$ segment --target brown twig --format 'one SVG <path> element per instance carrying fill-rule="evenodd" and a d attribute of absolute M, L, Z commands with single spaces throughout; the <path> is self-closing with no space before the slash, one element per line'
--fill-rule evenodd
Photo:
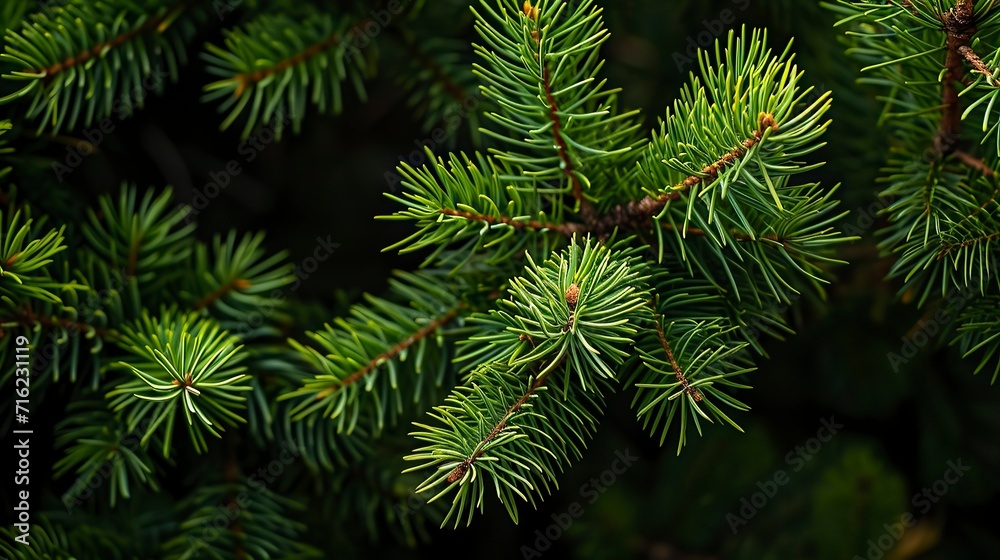
<path fill-rule="evenodd" d="M 252 285 L 248 280 L 236 278 L 227 282 L 214 291 L 206 295 L 197 301 L 193 306 L 193 310 L 200 310 L 205 308 L 234 290 L 244 290 Z"/>
<path fill-rule="evenodd" d="M 958 0 L 955 7 L 939 16 L 945 29 L 947 52 L 945 62 L 945 73 L 942 91 L 942 104 L 944 109 L 935 140 L 935 149 L 942 155 L 952 153 L 957 147 L 961 122 L 961 111 L 957 84 L 962 82 L 965 72 L 962 62 L 965 57 L 962 52 L 963 47 L 969 48 L 972 35 L 977 31 L 974 18 L 973 0 Z"/>
<path fill-rule="evenodd" d="M 963 150 L 956 150 L 953 155 L 960 161 L 967 166 L 977 170 L 987 176 L 992 176 L 996 173 L 983 160 Z"/>
<path fill-rule="evenodd" d="M 699 174 L 689 176 L 679 183 L 657 197 L 648 196 L 643 199 L 616 206 L 594 221 L 588 230 L 599 235 L 609 234 L 616 227 L 634 225 L 646 225 L 652 217 L 660 213 L 668 202 L 678 199 L 690 188 L 700 183 L 714 180 L 722 170 L 736 162 L 762 139 L 767 129 L 778 130 L 778 124 L 770 113 L 762 113 L 758 120 L 758 129 L 738 147 L 723 155 L 717 160 L 703 167 Z"/>
<path fill-rule="evenodd" d="M 473 464 L 481 457 L 485 450 L 485 446 L 503 430 L 513 414 L 516 413 L 545 381 L 550 373 L 557 368 L 553 367 L 537 378 L 523 395 L 510 407 L 506 411 L 499 421 L 489 433 L 479 443 L 474 452 L 451 471 L 447 478 L 448 483 L 452 483 L 462 478 Z"/>
<path fill-rule="evenodd" d="M 981 59 L 973 50 L 969 45 L 963 45 L 958 47 L 958 51 L 973 67 L 977 71 L 984 75 L 990 84 L 994 86 L 1000 87 L 1000 82 L 995 79 L 991 71 Z"/>
<path fill-rule="evenodd" d="M 659 322 L 659 317 L 657 317 L 655 323 L 655 327 L 660 342 L 675 373 L 675 377 L 682 387 L 684 391 L 696 401 L 703 401 L 703 396 L 699 390 L 691 385 L 676 360 L 669 344 L 666 339 L 663 329 Z"/>
<path fill-rule="evenodd" d="M 36 325 L 40 325 L 48 327 L 56 327 L 77 332 L 84 332 L 92 329 L 96 334 L 102 338 L 107 338 L 114 333 L 110 330 L 102 327 L 64 318 L 60 319 L 49 316 L 41 316 L 36 314 L 31 306 L 25 306 L 19 316 L 12 320 L 27 328 Z"/>
<path fill-rule="evenodd" d="M 231 80 L 236 81 L 237 86 L 234 92 L 234 97 L 240 97 L 248 88 L 266 78 L 304 62 L 332 47 L 338 45 L 341 41 L 341 36 L 338 32 L 292 56 L 283 60 L 272 66 L 254 71 L 235 75 Z"/>
<path fill-rule="evenodd" d="M 581 212 L 585 221 L 589 221 L 593 215 L 593 208 L 591 204 L 585 197 L 582 186 L 575 173 L 575 169 L 569 154 L 568 146 L 562 133 L 562 124 L 559 114 L 559 108 L 552 92 L 548 67 L 543 64 L 542 69 L 542 84 L 549 111 L 549 117 L 553 124 L 553 138 L 562 164 L 563 172 L 569 181 L 572 194 L 581 206 Z"/>
<path fill-rule="evenodd" d="M 405 339 L 397 343 L 391 348 L 372 359 L 361 368 L 317 394 L 316 399 L 322 399 L 339 390 L 356 382 L 385 362 L 392 359 L 414 344 L 432 334 L 439 328 L 455 319 L 463 306 L 460 305 L 435 319 Z"/>
<path fill-rule="evenodd" d="M 496 217 L 448 208 L 438 210 L 443 214 L 493 224 L 502 223 L 518 229 L 550 230 L 569 236 L 579 233 L 591 233 L 598 236 L 608 235 L 616 228 L 630 228 L 635 229 L 648 226 L 652 218 L 661 212 L 668 202 L 681 198 L 684 192 L 700 183 L 714 180 L 722 170 L 736 162 L 746 154 L 748 150 L 761 141 L 767 129 L 778 130 L 778 124 L 770 113 L 762 113 L 759 117 L 757 129 L 737 147 L 728 152 L 715 161 L 704 166 L 699 174 L 689 176 L 656 197 L 648 196 L 642 199 L 615 206 L 602 215 L 593 218 L 584 223 L 568 222 L 560 224 L 545 223 L 535 220 L 514 220 L 505 216 Z"/>
<path fill-rule="evenodd" d="M 158 16 L 148 19 L 141 25 L 95 45 L 88 50 L 83 51 L 74 56 L 69 57 L 46 68 L 34 70 L 44 72 L 46 80 L 51 78 L 55 74 L 86 62 L 91 59 L 99 56 L 108 50 L 118 47 L 137 37 L 154 29 L 158 32 L 162 32 L 167 27 L 162 27 L 174 19 L 178 13 L 186 9 L 191 0 L 182 0 Z"/>
<path fill-rule="evenodd" d="M 546 223 L 535 220 L 516 220 L 503 216 L 496 217 L 467 211 L 456 210 L 449 208 L 442 208 L 440 211 L 443 215 L 454 216 L 476 221 L 480 221 L 491 224 L 504 224 L 519 229 L 549 230 L 556 231 L 567 236 L 586 231 L 586 227 L 582 224 L 569 222 L 564 224 Z"/>

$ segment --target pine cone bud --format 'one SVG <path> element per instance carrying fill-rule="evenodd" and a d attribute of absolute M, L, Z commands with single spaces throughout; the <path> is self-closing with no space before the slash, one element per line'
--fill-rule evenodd
<path fill-rule="evenodd" d="M 570 310 L 575 310 L 578 300 L 580 290 L 576 283 L 572 283 L 565 292 L 565 298 L 568 306 Z"/>

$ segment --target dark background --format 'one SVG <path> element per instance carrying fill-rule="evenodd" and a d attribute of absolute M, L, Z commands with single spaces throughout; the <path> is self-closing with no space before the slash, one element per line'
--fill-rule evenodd
<path fill-rule="evenodd" d="M 915 331 L 924 311 L 897 301 L 897 285 L 883 280 L 890 264 L 876 249 L 878 170 L 887 150 L 886 132 L 875 125 L 879 108 L 874 94 L 855 83 L 859 66 L 844 54 L 832 16 L 812 2 L 731 1 L 671 2 L 634 0 L 608 5 L 607 78 L 622 88 L 625 105 L 642 108 L 651 129 L 694 65 L 679 72 L 673 54 L 685 52 L 688 39 L 715 28 L 724 10 L 732 11 L 734 23 L 769 27 L 773 49 L 792 38 L 808 83 L 834 95 L 833 122 L 819 157 L 829 163 L 814 175 L 828 187 L 841 182 L 840 195 L 851 214 L 844 223 L 863 231 L 863 241 L 843 247 L 841 256 L 851 264 L 835 268 L 828 303 L 804 302 L 797 308 L 798 334 L 785 341 L 769 341 L 745 398 L 753 410 L 737 418 L 746 433 L 711 425 L 677 456 L 672 442 L 662 448 L 636 423 L 627 389 L 610 398 L 609 411 L 586 457 L 560 478 L 560 489 L 535 511 L 524 505 L 520 524 L 514 525 L 495 499 L 469 529 L 430 531 L 433 541 L 410 552 L 383 535 L 367 542 L 358 533 L 309 534 L 307 538 L 336 556 L 515 558 L 576 501 L 584 513 L 541 557 L 686 559 L 690 558 L 865 558 L 871 541 L 892 533 L 884 527 L 911 511 L 918 521 L 883 558 L 985 558 L 1000 552 L 995 512 L 1000 484 L 1000 389 L 953 350 L 930 344 L 897 370 L 892 367 L 887 354 L 901 351 L 904 336 Z M 238 129 L 218 133 L 215 107 L 199 102 L 201 84 L 209 81 L 198 61 L 184 69 L 181 80 L 130 119 L 120 122 L 95 153 L 67 178 L 66 187 L 88 198 L 117 190 L 122 182 L 158 187 L 171 183 L 179 201 L 187 201 L 233 158 L 244 169 L 198 217 L 201 237 L 230 229 L 267 231 L 270 250 L 287 249 L 294 264 L 310 254 L 319 236 L 341 245 L 296 292 L 297 300 L 324 304 L 306 315 L 302 327 L 315 328 L 364 292 L 381 293 L 390 270 L 416 268 L 421 258 L 381 251 L 410 232 L 410 224 L 373 220 L 397 209 L 383 194 L 387 187 L 383 176 L 428 133 L 395 76 L 382 73 L 368 85 L 367 103 L 349 94 L 343 115 L 310 115 L 301 134 L 268 145 L 252 163 L 242 162 Z M 592 505 L 580 492 L 581 485 L 611 467 L 616 453 L 627 450 L 640 458 Z M 733 514 L 781 469 L 790 479 L 734 533 L 726 514 Z M 797 471 L 785 458 L 831 418 L 844 427 Z M 925 512 L 912 497 L 939 478 L 957 460 L 972 468 Z M 472 41 L 468 14 L 462 11 L 441 32 Z M 37 149 L 38 156 L 63 157 L 65 147 L 55 140 Z M 457 148 L 474 149 L 469 128 L 463 124 L 454 140 Z M 406 54 L 389 46 L 383 56 Z M 217 30 L 200 39 L 218 42 Z"/>

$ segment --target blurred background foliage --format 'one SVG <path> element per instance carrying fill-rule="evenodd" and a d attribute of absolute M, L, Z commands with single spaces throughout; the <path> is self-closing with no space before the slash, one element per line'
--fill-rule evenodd
<path fill-rule="evenodd" d="M 425 531 L 430 541 L 411 549 L 386 536 L 393 529 L 382 527 L 377 539 L 334 520 L 356 489 L 330 481 L 305 510 L 288 513 L 330 530 L 307 534 L 308 543 L 336 558 L 532 557 L 522 550 L 577 501 L 584 512 L 540 557 L 686 559 L 886 558 L 895 560 L 997 557 L 1000 547 L 995 511 L 1000 498 L 1000 391 L 953 350 L 929 345 L 896 369 L 887 358 L 917 326 L 922 314 L 894 297 L 898 287 L 883 280 L 889 265 L 875 250 L 876 177 L 888 149 L 886 133 L 875 126 L 880 108 L 873 92 L 856 83 L 859 66 L 846 56 L 831 14 L 812 0 L 617 0 L 604 3 L 612 38 L 605 50 L 607 78 L 622 89 L 623 105 L 641 108 L 651 129 L 694 66 L 677 64 L 692 41 L 712 34 L 727 9 L 733 20 L 724 29 L 745 25 L 768 27 L 774 46 L 794 37 L 798 62 L 817 91 L 833 91 L 832 127 L 821 155 L 829 164 L 813 173 L 826 185 L 844 183 L 839 195 L 851 212 L 844 225 L 864 239 L 841 250 L 850 266 L 839 267 L 828 304 L 805 302 L 797 308 L 798 333 L 786 341 L 767 340 L 769 357 L 751 377 L 755 389 L 745 396 L 753 411 L 741 418 L 746 434 L 712 425 L 677 457 L 672 447 L 659 448 L 634 421 L 627 392 L 614 396 L 587 460 L 570 469 L 556 494 L 534 512 L 527 509 L 516 527 L 498 507 L 467 529 Z M 53 220 L 77 220 L 99 194 L 117 192 L 119 184 L 173 185 L 178 199 L 186 202 L 232 159 L 243 168 L 198 218 L 201 238 L 230 229 L 267 231 L 269 251 L 289 250 L 293 264 L 310 255 L 318 236 L 340 244 L 333 256 L 300 284 L 290 323 L 300 332 L 321 327 L 331 309 L 340 312 L 362 292 L 381 293 L 392 270 L 416 268 L 422 255 L 402 256 L 381 250 L 405 235 L 408 225 L 372 220 L 395 209 L 382 194 L 388 187 L 384 175 L 441 125 L 441 107 L 427 106 L 426 83 L 407 83 L 391 68 L 432 56 L 456 70 L 454 85 L 472 95 L 471 18 L 465 2 L 440 0 L 413 4 L 435 14 L 429 27 L 412 36 L 396 35 L 391 26 L 376 40 L 381 66 L 367 87 L 367 102 L 349 93 L 341 116 L 311 114 L 299 135 L 288 135 L 247 162 L 240 152 L 240 127 L 210 133 L 220 119 L 213 105 L 200 102 L 204 64 L 189 64 L 180 81 L 115 128 L 63 185 L 55 180 L 48 162 L 65 158 L 67 136 L 43 136 L 20 149 L 12 180 L 29 200 L 64 201 Z M 592 505 L 580 488 L 612 466 L 617 451 L 640 457 Z M 913 497 L 937 481 L 959 459 L 971 469 L 925 512 Z M 832 417 L 844 428 L 801 464 L 787 459 Z M 782 470 L 788 480 L 734 531 L 732 517 Z M 437 153 L 476 147 L 475 123 L 463 122 L 446 145 L 434 147 Z M 132 499 L 108 519 L 137 524 L 141 502 Z M 917 522 L 897 539 L 890 527 L 909 511 Z M 892 535 L 893 548 L 883 556 L 868 555 L 872 543 Z M 279 495 L 300 482 L 296 476 L 283 476 L 269 489 Z M 207 26 L 197 40 L 220 43 L 220 27 Z M 183 485 L 194 472 L 163 481 L 166 492 Z M 395 462 L 408 442 L 393 450 L 388 438 L 384 458 Z M 257 452 L 246 443 L 228 440 L 245 457 Z M 239 10 L 227 15 L 226 26 L 240 22 Z"/>

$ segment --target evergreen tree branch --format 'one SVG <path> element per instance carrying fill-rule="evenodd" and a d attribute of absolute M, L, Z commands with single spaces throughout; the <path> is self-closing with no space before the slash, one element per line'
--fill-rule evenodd
<path fill-rule="evenodd" d="M 735 163 L 763 139 L 765 132 L 769 129 L 777 132 L 778 124 L 769 113 L 760 113 L 757 129 L 737 147 L 722 155 L 714 161 L 705 165 L 699 174 L 692 174 L 675 184 L 666 188 L 662 193 L 654 197 L 650 195 L 623 205 L 618 205 L 605 214 L 597 218 L 587 231 L 598 235 L 605 235 L 614 229 L 620 227 L 648 226 L 650 220 L 660 214 L 669 202 L 680 199 L 685 191 L 698 184 L 707 184 L 717 179 L 720 172 Z"/>
<path fill-rule="evenodd" d="M 548 114 L 552 124 L 553 138 L 561 163 L 561 167 L 569 183 L 571 193 L 581 207 L 581 212 L 585 220 L 591 217 L 593 209 L 589 201 L 585 199 L 582 186 L 576 174 L 573 162 L 570 157 L 568 146 L 562 132 L 562 125 L 559 106 L 552 92 L 552 85 L 548 66 L 543 64 L 541 77 L 542 87 L 549 110 Z M 532 8 L 526 8 L 529 12 Z"/>
<path fill-rule="evenodd" d="M 242 115 L 247 115 L 242 135 L 247 138 L 257 126 L 273 119 L 274 135 L 279 138 L 290 119 L 293 131 L 298 132 L 306 114 L 307 103 L 312 103 L 322 112 L 337 114 L 342 110 L 342 82 L 349 80 L 360 98 L 365 96 L 363 80 L 367 75 L 367 65 L 361 52 L 349 43 L 355 35 L 349 29 L 354 20 L 343 15 L 320 11 L 309 3 L 301 6 L 300 20 L 283 13 L 261 15 L 242 27 L 226 32 L 223 46 L 208 44 L 201 57 L 209 64 L 208 72 L 220 78 L 205 86 L 204 101 L 220 100 L 219 112 L 229 112 L 220 127 L 225 130 Z"/>
<path fill-rule="evenodd" d="M 395 359 L 400 354 L 424 338 L 434 335 L 440 328 L 446 325 L 459 316 L 459 312 L 464 306 L 460 304 L 442 315 L 435 318 L 418 330 L 404 339 L 397 342 L 389 349 L 374 357 L 360 368 L 343 379 L 331 383 L 329 387 L 317 393 L 316 399 L 323 399 L 338 391 L 359 381 L 365 376 L 387 361 Z"/>
<path fill-rule="evenodd" d="M 528 400 L 545 382 L 549 376 L 555 369 L 547 368 L 541 376 L 531 376 L 535 379 L 529 386 L 528 390 L 513 404 L 509 407 L 489 433 L 484 436 L 475 447 L 473 453 L 458 464 L 445 480 L 449 483 L 456 482 L 464 476 L 469 469 L 484 453 L 487 445 L 498 435 L 502 432 L 515 413 L 517 413 Z M 564 355 L 560 360 L 565 359 Z"/>
<path fill-rule="evenodd" d="M 947 52 L 945 60 L 945 73 L 942 83 L 942 104 L 944 108 L 934 146 L 940 154 L 951 154 L 957 146 L 961 127 L 962 111 L 959 100 L 958 84 L 963 82 L 965 74 L 963 62 L 964 57 L 962 50 L 969 48 L 971 38 L 977 31 L 974 16 L 974 0 L 957 0 L 955 7 L 948 11 L 939 15 L 945 30 Z"/>
<path fill-rule="evenodd" d="M 56 78 L 58 74 L 85 63 L 91 59 L 106 56 L 108 50 L 115 49 L 144 35 L 153 32 L 159 34 L 169 27 L 172 21 L 193 4 L 193 0 L 179 0 L 167 6 L 166 9 L 157 14 L 145 19 L 141 24 L 130 29 L 124 29 L 119 33 L 93 45 L 88 49 L 80 51 L 50 65 L 44 68 L 27 68 L 25 72 L 45 74 L 43 80 L 48 81 Z"/>
<path fill-rule="evenodd" d="M 161 93 L 166 83 L 166 76 L 176 80 L 179 65 L 186 62 L 184 44 L 195 32 L 194 22 L 203 12 L 190 0 L 171 1 L 165 0 L 107 0 L 94 3 L 75 2 L 64 5 L 50 5 L 22 23 L 20 31 L 8 28 L 1 57 L 19 68 L 4 74 L 3 78 L 22 82 L 23 86 L 0 100 L 0 105 L 28 97 L 27 119 L 39 119 L 38 133 L 50 126 L 53 132 L 73 128 L 82 121 L 85 125 L 112 114 L 123 117 L 131 113 L 134 107 L 142 107 L 147 92 Z"/>

